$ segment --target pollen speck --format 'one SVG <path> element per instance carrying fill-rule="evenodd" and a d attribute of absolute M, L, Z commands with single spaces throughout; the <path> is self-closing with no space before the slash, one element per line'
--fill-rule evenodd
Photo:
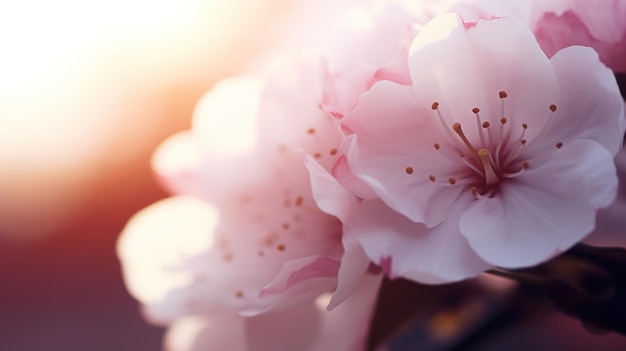
<path fill-rule="evenodd" d="M 522 164 L 522 168 L 525 169 L 527 169 L 529 167 L 529 163 L 527 162 L 523 162 Z"/>
<path fill-rule="evenodd" d="M 476 114 L 480 112 L 480 109 L 476 107 L 475 106 L 472 110 L 473 113 Z"/>
<path fill-rule="evenodd" d="M 282 228 L 286 230 L 290 228 L 290 224 L 286 222 L 282 224 Z"/>
<path fill-rule="evenodd" d="M 295 205 L 299 207 L 300 206 L 302 206 L 303 202 L 303 197 L 301 196 L 297 196 L 299 197 L 296 197 L 295 201 Z"/>
<path fill-rule="evenodd" d="M 436 101 L 432 103 L 431 108 L 433 110 L 437 110 L 439 106 L 439 103 Z"/>
<path fill-rule="evenodd" d="M 440 145 L 437 143 L 435 143 L 434 146 L 435 149 L 438 150 L 440 149 Z"/>
<path fill-rule="evenodd" d="M 527 129 L 528 127 L 529 126 L 525 123 L 523 123 L 522 126 L 523 129 Z"/>
<path fill-rule="evenodd" d="M 315 128 L 309 128 L 307 131 L 308 134 L 314 134 L 315 132 Z"/>
<path fill-rule="evenodd" d="M 486 121 L 482 123 L 482 127 L 484 128 L 488 128 L 490 126 L 489 122 Z"/>
<path fill-rule="evenodd" d="M 509 95 L 505 92 L 507 91 L 500 91 L 499 94 L 499 98 L 503 99 L 507 97 Z"/>
<path fill-rule="evenodd" d="M 554 104 L 553 104 L 549 106 L 550 111 L 555 112 L 557 110 L 557 106 Z"/>
<path fill-rule="evenodd" d="M 319 158 L 317 159 L 321 158 L 322 154 L 321 156 L 321 153 L 318 152 L 313 154 L 314 158 Z"/>
<path fill-rule="evenodd" d="M 452 177 L 448 179 L 449 183 L 452 185 L 456 184 L 456 179 Z"/>
<path fill-rule="evenodd" d="M 436 178 L 435 176 L 431 175 L 430 174 L 429 179 L 431 182 L 435 182 Z"/>
<path fill-rule="evenodd" d="M 527 141 L 526 139 L 521 139 L 520 141 L 522 145 L 525 145 Z"/>
<path fill-rule="evenodd" d="M 504 125 L 505 124 L 506 124 L 508 120 L 506 120 L 508 119 L 504 117 L 500 119 L 500 123 Z"/>
<path fill-rule="evenodd" d="M 406 167 L 405 172 L 410 175 L 413 174 L 413 170 L 414 171 L 412 167 Z"/>
<path fill-rule="evenodd" d="M 263 257 L 265 255 L 264 251 L 260 250 L 259 252 L 258 250 L 258 255 L 259 257 Z"/>
<path fill-rule="evenodd" d="M 241 290 L 237 290 L 235 293 L 235 296 L 238 298 L 243 298 L 244 294 Z"/>
<path fill-rule="evenodd" d="M 339 151 L 335 148 L 332 148 L 330 151 L 330 155 L 333 156 L 337 154 L 338 152 Z"/>
<path fill-rule="evenodd" d="M 278 244 L 276 248 L 276 249 L 280 251 L 284 251 L 286 248 L 287 247 L 283 244 Z"/>
<path fill-rule="evenodd" d="M 556 145 L 556 147 L 560 149 L 561 148 L 563 147 L 563 143 L 562 142 L 558 142 Z"/>

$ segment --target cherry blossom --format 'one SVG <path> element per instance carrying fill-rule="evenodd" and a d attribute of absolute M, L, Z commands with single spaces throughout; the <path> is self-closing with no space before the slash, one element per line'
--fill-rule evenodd
<path fill-rule="evenodd" d="M 341 117 L 353 107 L 359 95 L 367 91 L 376 82 L 382 80 L 390 80 L 406 84 L 410 82 L 406 57 L 410 43 L 420 25 L 418 21 L 408 9 L 398 3 L 390 2 L 379 2 L 366 6 L 361 6 L 348 13 L 340 23 L 331 39 L 328 51 L 329 72 L 324 85 L 325 94 L 322 102 L 325 109 L 336 117 Z"/>
<path fill-rule="evenodd" d="M 187 196 L 176 196 L 156 203 L 138 213 L 129 224 L 120 242 L 119 250 L 124 266 L 125 279 L 132 294 L 146 305 L 147 317 L 157 323 L 172 323 L 165 342 L 167 350 L 195 350 L 214 349 L 241 350 L 274 350 L 279 349 L 326 350 L 333 347 L 348 350 L 362 350 L 381 279 L 379 275 L 368 275 L 359 280 L 353 294 L 331 312 L 325 311 L 329 296 L 324 295 L 291 307 L 248 317 L 241 316 L 226 304 L 216 305 L 209 311 L 205 310 L 209 299 L 216 300 L 221 289 L 224 301 L 230 299 L 228 286 L 213 286 L 212 296 L 205 296 L 203 291 L 189 289 L 189 285 L 205 283 L 225 283 L 220 277 L 206 276 L 207 282 L 203 282 L 198 274 L 207 269 L 196 262 L 190 267 L 190 260 L 214 246 L 215 227 L 219 226 L 220 216 L 216 208 L 199 199 Z M 221 274 L 233 274 L 232 269 Z"/>
<path fill-rule="evenodd" d="M 530 0 L 508 1 L 486 0 L 462 0 L 458 1 L 448 1 L 448 9 L 458 13 L 467 21 L 475 21 L 481 18 L 486 19 L 508 16 L 520 19 L 531 28 L 544 52 L 550 57 L 561 49 L 574 45 L 580 45 L 592 47 L 599 53 L 600 60 L 615 71 L 626 72 L 626 2 L 619 0 L 602 0 L 593 2 L 582 0 Z"/>
<path fill-rule="evenodd" d="M 550 56 L 562 48 L 573 45 L 582 45 L 594 48 L 599 54 L 601 61 L 615 71 L 626 72 L 626 2 L 619 0 L 603 0 L 592 2 L 580 0 L 555 0 L 544 2 L 538 2 L 535 12 L 536 20 L 533 30 L 543 50 Z"/>
<path fill-rule="evenodd" d="M 166 141 L 155 155 L 154 164 L 160 178 L 177 196 L 159 202 L 138 213 L 128 224 L 120 240 L 119 249 L 129 289 L 143 305 L 146 316 L 154 323 L 170 324 L 188 316 L 200 316 L 201 320 L 222 320 L 232 322 L 233 334 L 244 333 L 250 350 L 294 349 L 283 345 L 299 341 L 301 345 L 335 341 L 338 335 L 325 329 L 345 318 L 346 311 L 327 315 L 312 303 L 320 295 L 338 290 L 332 308 L 349 299 L 364 281 L 368 281 L 367 304 L 360 304 L 362 318 L 350 322 L 361 332 L 349 342 L 362 342 L 368 315 L 372 310 L 380 275 L 367 274 L 369 261 L 363 252 L 344 245 L 340 220 L 320 210 L 313 199 L 308 172 L 303 161 L 303 153 L 307 153 L 329 168 L 335 163 L 341 138 L 338 122 L 320 107 L 326 62 L 318 55 L 305 55 L 282 63 L 265 81 L 242 77 L 222 83 L 202 99 L 196 110 L 191 131 L 179 134 Z M 267 334 L 267 324 L 279 322 L 293 326 L 292 338 L 274 334 L 274 342 Z M 206 333 L 218 335 L 214 326 Z M 344 279 L 337 281 L 340 269 Z"/>
<path fill-rule="evenodd" d="M 294 350 L 317 351 L 336 350 L 357 351 L 365 349 L 365 342 L 376 299 L 378 287 L 381 281 L 379 277 L 371 275 L 363 278 L 354 294 L 339 306 L 331 311 L 326 311 L 327 296 L 323 295 L 315 301 L 290 309 L 273 312 L 251 317 L 241 317 L 227 310 L 208 316 L 195 316 L 182 318 L 176 321 L 168 331 L 166 338 L 166 350 L 178 351 L 227 350 L 237 351 L 254 350 Z"/>
<path fill-rule="evenodd" d="M 423 28 L 412 43 L 409 63 L 412 87 L 383 80 L 375 85 L 342 120 L 343 129 L 350 135 L 343 143 L 349 172 L 360 182 L 366 183 L 384 203 L 364 217 L 370 227 L 376 225 L 376 215 L 393 210 L 407 218 L 377 233 L 355 234 L 370 258 L 395 274 L 419 280 L 432 274 L 442 279 L 456 280 L 473 275 L 491 265 L 512 268 L 534 265 L 550 258 L 579 241 L 593 230 L 596 210 L 608 206 L 615 197 L 617 186 L 613 157 L 621 147 L 625 127 L 623 104 L 612 72 L 601 63 L 593 50 L 581 47 L 564 48 L 549 59 L 540 48 L 531 31 L 516 19 L 506 18 L 468 23 L 451 14 L 435 18 Z M 432 266 L 433 256 L 440 262 L 450 259 L 466 267 Z"/>

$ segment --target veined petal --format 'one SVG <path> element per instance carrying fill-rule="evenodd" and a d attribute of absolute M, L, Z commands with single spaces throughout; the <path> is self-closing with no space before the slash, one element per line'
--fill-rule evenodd
<path fill-rule="evenodd" d="M 342 120 L 342 127 L 356 136 L 346 154 L 352 174 L 368 184 L 376 194 L 392 208 L 417 222 L 424 222 L 429 226 L 436 225 L 445 219 L 447 210 L 462 191 L 462 187 L 435 187 L 429 179 L 429 175 L 448 176 L 456 174 L 458 169 L 464 167 L 459 158 L 453 161 L 437 152 L 433 145 L 440 141 L 445 148 L 450 142 L 443 144 L 448 136 L 439 127 L 437 117 L 422 107 L 417 101 L 411 87 L 407 87 L 391 82 L 382 81 L 376 84 L 367 94 L 363 95 L 354 110 Z"/>
<path fill-rule="evenodd" d="M 429 284 L 436 284 L 452 282 L 472 277 L 491 267 L 476 254 L 458 229 L 458 219 L 471 198 L 465 197 L 455 203 L 448 219 L 434 228 L 428 228 L 422 224 L 415 223 L 395 212 L 379 201 L 369 201 L 364 204 L 363 210 L 360 214 L 350 225 L 357 238 L 362 244 L 365 251 L 372 261 L 379 263 L 390 277 L 402 277 Z"/>
<path fill-rule="evenodd" d="M 454 122 L 459 122 L 464 125 L 475 125 L 475 117 L 471 109 L 480 108 L 482 120 L 497 125 L 502 116 L 517 125 L 527 123 L 539 129 L 546 123 L 546 119 L 542 119 L 548 106 L 558 100 L 558 85 L 554 71 L 548 59 L 539 47 L 531 31 L 521 22 L 512 18 L 502 18 L 490 21 L 480 20 L 476 23 L 464 23 L 455 13 L 435 18 L 420 31 L 414 41 L 409 62 L 414 89 L 419 100 L 427 107 L 437 100 L 442 115 L 449 120 L 450 125 Z M 503 90 L 507 95 L 503 111 L 499 99 L 499 94 Z M 476 131 L 469 134 L 470 140 L 476 140 Z M 531 137 L 537 131 L 529 129 L 527 136 Z"/>
<path fill-rule="evenodd" d="M 510 182 L 501 187 L 499 195 L 493 198 L 484 198 L 477 201 L 462 215 L 459 224 L 461 232 L 466 236 L 471 246 L 481 258 L 494 265 L 510 268 L 516 268 L 534 265 L 549 259 L 570 247 L 590 233 L 594 227 L 597 208 L 609 205 L 616 195 L 617 178 L 611 155 L 604 147 L 590 140 L 577 140 L 553 153 L 539 168 L 524 173 L 517 182 Z"/>
<path fill-rule="evenodd" d="M 557 109 L 542 134 L 540 140 L 532 141 L 530 145 L 535 152 L 553 149 L 557 142 L 566 142 L 576 139 L 592 139 L 605 147 L 614 155 L 621 149 L 626 122 L 623 102 L 613 72 L 599 61 L 597 53 L 590 48 L 577 46 L 564 49 L 556 53 L 551 60 L 561 88 L 561 95 Z"/>

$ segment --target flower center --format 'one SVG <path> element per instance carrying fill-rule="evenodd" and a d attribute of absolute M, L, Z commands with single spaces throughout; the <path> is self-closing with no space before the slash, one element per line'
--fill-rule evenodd
<path fill-rule="evenodd" d="M 476 122 L 476 129 L 472 136 L 468 136 L 459 121 L 451 124 L 444 117 L 439 109 L 439 102 L 433 102 L 431 107 L 436 113 L 441 125 L 447 136 L 447 143 L 434 143 L 434 150 L 454 162 L 461 161 L 462 164 L 454 174 L 448 175 L 428 175 L 429 182 L 447 186 L 463 185 L 468 187 L 473 195 L 477 198 L 494 196 L 500 184 L 506 180 L 516 178 L 529 168 L 529 160 L 523 158 L 523 152 L 528 146 L 525 138 L 528 125 L 524 122 L 518 127 L 509 122 L 505 115 L 505 100 L 509 95 L 504 91 L 500 91 L 498 95 L 501 102 L 499 123 L 494 126 L 487 121 L 483 121 L 478 106 L 472 109 Z M 548 124 L 556 110 L 556 105 L 549 105 L 550 115 Z M 555 147 L 560 148 L 564 145 L 560 141 Z"/>

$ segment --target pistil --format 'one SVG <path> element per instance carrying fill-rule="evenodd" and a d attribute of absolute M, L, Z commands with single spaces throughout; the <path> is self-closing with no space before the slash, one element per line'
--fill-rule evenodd
<path fill-rule="evenodd" d="M 491 186 L 495 185 L 499 183 L 499 179 L 494 169 L 492 164 L 489 150 L 485 149 L 480 149 L 477 154 L 482 164 L 485 178 L 485 182 L 487 186 Z"/>

